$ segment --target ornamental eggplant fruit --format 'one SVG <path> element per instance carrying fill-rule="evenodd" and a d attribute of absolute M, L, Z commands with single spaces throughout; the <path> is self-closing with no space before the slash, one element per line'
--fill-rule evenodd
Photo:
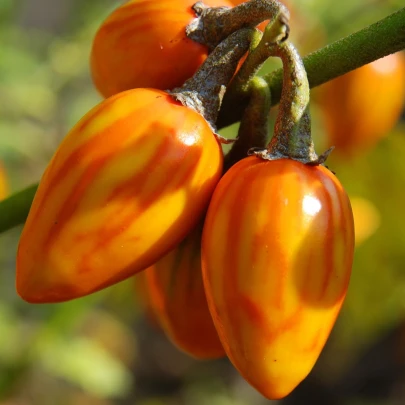
<path fill-rule="evenodd" d="M 322 85 L 318 94 L 320 106 L 324 114 L 329 146 L 333 145 L 337 148 L 334 153 L 344 156 L 353 156 L 372 147 L 387 134 L 395 125 L 399 119 L 405 104 L 405 55 L 400 52 L 375 61 Z"/>
<path fill-rule="evenodd" d="M 245 379 L 267 398 L 276 399 L 286 396 L 308 375 L 322 350 L 345 298 L 351 272 L 354 247 L 354 225 L 349 199 L 336 177 L 325 167 L 308 165 L 289 159 L 267 161 L 253 156 L 241 160 L 226 173 L 216 188 L 210 203 L 204 227 L 202 245 L 202 264 L 204 285 L 211 314 L 227 355 Z"/>
<path fill-rule="evenodd" d="M 27 302 L 60 302 L 87 295 L 125 279 L 150 266 L 177 245 L 198 222 L 205 212 L 213 191 L 221 175 L 223 161 L 222 150 L 207 122 L 200 114 L 182 105 L 164 91 L 148 89 L 134 89 L 113 96 L 92 109 L 71 131 L 62 142 L 44 173 L 22 233 L 17 256 L 17 291 Z"/>
<path fill-rule="evenodd" d="M 163 90 L 172 89 L 181 85 L 195 73 L 198 68 L 206 58 L 209 51 L 207 47 L 190 39 L 186 35 L 186 27 L 195 17 L 195 13 L 191 8 L 197 0 L 133 0 L 125 3 L 110 14 L 98 30 L 94 39 L 91 52 L 91 69 L 94 85 L 104 97 L 108 97 L 119 92 L 133 88 L 154 88 Z M 233 5 L 226 0 L 207 0 L 204 4 L 215 7 Z"/>
<path fill-rule="evenodd" d="M 160 325 L 170 340 L 181 350 L 198 359 L 211 359 L 226 356 L 209 311 L 204 289 L 201 270 L 201 227 L 198 228 L 173 250 L 155 264 L 142 273 L 146 273 L 146 285 L 149 298 L 148 300 Z"/>

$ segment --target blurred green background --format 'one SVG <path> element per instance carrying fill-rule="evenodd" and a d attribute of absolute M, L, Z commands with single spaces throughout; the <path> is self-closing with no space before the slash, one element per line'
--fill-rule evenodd
<path fill-rule="evenodd" d="M 145 317 L 131 279 L 94 295 L 63 304 L 47 305 L 31 305 L 22 301 L 15 293 L 15 255 L 21 226 L 0 235 L 0 405 L 131 405 L 187 404 L 194 405 L 259 405 L 278 401 L 267 401 L 244 381 L 226 360 L 206 362 L 195 361 L 177 350 Z M 347 162 L 332 157 L 327 165 L 338 174 L 362 216 L 356 225 L 366 237 L 357 247 L 350 289 L 340 317 L 325 349 L 312 373 L 282 404 L 314 405 L 318 404 L 395 405 L 405 402 L 405 123 L 400 121 L 390 134 L 373 149 Z M 63 136 L 89 109 L 101 100 L 91 83 L 89 71 L 89 54 L 93 35 L 102 21 L 120 2 L 111 0 L 0 0 L 0 159 L 6 171 L 11 193 L 37 182 Z M 296 19 L 292 26 L 292 38 L 303 55 L 388 15 L 403 6 L 403 0 L 342 0 L 337 3 L 331 0 L 290 0 Z M 312 104 L 314 138 L 322 145 L 324 133 L 322 115 L 318 104 Z M 222 131 L 225 135 L 235 136 L 237 124 Z"/>

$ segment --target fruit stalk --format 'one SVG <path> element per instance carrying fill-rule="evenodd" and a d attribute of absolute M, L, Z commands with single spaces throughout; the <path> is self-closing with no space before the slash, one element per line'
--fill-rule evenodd
<path fill-rule="evenodd" d="M 249 150 L 253 148 L 263 149 L 267 143 L 268 135 L 269 113 L 271 102 L 271 95 L 267 84 L 263 78 L 256 77 L 250 81 L 250 96 L 249 103 L 243 114 L 237 138 L 224 160 L 224 171 L 227 171 L 230 167 L 241 159 L 247 156 Z"/>
<path fill-rule="evenodd" d="M 274 55 L 274 44 L 283 42 L 288 39 L 290 29 L 288 21 L 288 16 L 282 10 L 271 19 L 270 19 L 261 37 L 254 38 L 254 41 L 252 41 L 251 50 L 246 59 L 232 81 L 225 98 L 240 97 L 249 93 L 250 81 L 258 72 L 268 58 Z"/>
<path fill-rule="evenodd" d="M 272 46 L 272 55 L 280 57 L 282 61 L 284 74 L 283 81 L 283 89 L 273 137 L 267 149 L 265 150 L 255 150 L 251 153 L 259 156 L 264 159 L 271 160 L 283 158 L 290 158 L 308 164 L 319 164 L 325 161 L 330 151 L 318 157 L 315 152 L 313 141 L 311 135 L 311 126 L 309 108 L 309 102 L 310 96 L 309 85 L 304 65 L 300 56 L 294 46 L 294 45 L 287 41 L 282 43 L 275 43 Z"/>
<path fill-rule="evenodd" d="M 312 162 L 316 162 L 318 158 L 315 153 L 314 146 L 311 135 L 311 126 L 309 108 L 310 91 L 306 72 L 302 61 L 295 47 L 290 42 L 286 42 L 279 46 L 274 46 L 274 54 L 280 57 L 283 63 L 284 76 L 283 79 L 283 89 L 273 137 L 268 147 L 269 154 L 277 158 L 289 157 L 304 163 Z"/>

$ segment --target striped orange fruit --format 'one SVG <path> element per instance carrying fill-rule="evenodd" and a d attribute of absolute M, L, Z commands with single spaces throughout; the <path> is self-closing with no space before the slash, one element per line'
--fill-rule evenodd
<path fill-rule="evenodd" d="M 173 250 L 159 261 L 145 271 L 146 275 L 146 287 L 149 298 L 149 302 L 155 315 L 166 334 L 176 346 L 188 354 L 199 359 L 210 359 L 226 356 L 209 311 L 202 280 L 201 263 L 201 227 L 199 227 Z"/>
<path fill-rule="evenodd" d="M 336 177 L 323 166 L 309 166 L 290 159 L 267 161 L 254 157 L 248 157 L 235 164 L 219 182 L 211 200 L 204 226 L 202 245 L 202 263 L 204 283 L 210 310 L 224 348 L 231 361 L 249 383 L 269 399 L 282 398 L 291 392 L 309 373 L 323 348 L 344 300 L 350 278 L 354 246 L 354 225 L 349 199 Z"/>
<path fill-rule="evenodd" d="M 108 97 L 121 91 L 139 87 L 149 87 L 163 90 L 172 89 L 181 85 L 193 75 L 208 55 L 208 47 L 193 41 L 186 36 L 186 27 L 196 16 L 191 7 L 197 0 L 132 0 L 125 3 L 110 14 L 97 31 L 93 43 L 91 54 L 91 70 L 94 84 L 104 97 Z M 213 7 L 224 6 L 232 6 L 227 0 L 208 0 L 203 3 Z"/>
<path fill-rule="evenodd" d="M 63 301 L 86 295 L 120 281 L 150 266 L 178 244 L 197 223 L 205 211 L 212 193 L 221 175 L 223 158 L 221 148 L 204 118 L 193 110 L 183 106 L 165 92 L 149 89 L 136 89 L 120 93 L 104 101 L 90 111 L 67 135 L 56 152 L 42 178 L 20 240 L 17 258 L 17 292 L 28 302 L 52 302 Z"/>
<path fill-rule="evenodd" d="M 319 90 L 319 102 L 324 113 L 328 139 L 328 145 L 336 147 L 334 154 L 342 156 L 355 156 L 372 147 L 392 130 L 400 117 L 405 105 L 405 54 L 399 52 L 373 62 L 346 74 L 323 85 Z"/>

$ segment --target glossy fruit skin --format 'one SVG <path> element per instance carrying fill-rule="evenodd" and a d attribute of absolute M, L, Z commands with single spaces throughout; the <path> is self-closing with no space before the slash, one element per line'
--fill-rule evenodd
<path fill-rule="evenodd" d="M 9 192 L 9 188 L 8 184 L 7 175 L 3 166 L 1 162 L 0 163 L 0 201 L 7 197 L 7 196 Z"/>
<path fill-rule="evenodd" d="M 21 237 L 17 258 L 17 292 L 28 302 L 59 302 L 86 295 L 118 282 L 148 267 L 177 245 L 196 224 L 205 211 L 212 193 L 221 175 L 223 158 L 221 148 L 204 118 L 194 111 L 181 105 L 165 92 L 149 89 L 136 89 L 121 93 L 104 101 L 90 111 L 66 136 L 51 161 L 42 178 Z"/>
<path fill-rule="evenodd" d="M 327 83 L 319 89 L 320 106 L 324 112 L 325 121 L 328 137 L 328 145 L 337 147 L 333 153 L 350 156 L 358 154 L 372 147 L 381 139 L 388 134 L 398 121 L 405 104 L 405 57 L 403 53 L 396 53 L 375 61 Z"/>
<path fill-rule="evenodd" d="M 172 89 L 181 85 L 193 75 L 208 55 L 208 48 L 186 37 L 185 28 L 196 16 L 191 6 L 197 2 L 193 0 L 133 0 L 125 3 L 114 11 L 110 15 L 103 23 L 97 32 L 94 39 L 91 54 L 91 69 L 94 85 L 105 98 L 130 88 L 149 87 L 164 90 Z M 209 6 L 232 6 L 227 0 L 210 0 L 203 3 Z"/>
<path fill-rule="evenodd" d="M 204 227 L 202 245 L 202 263 L 204 283 L 210 310 L 222 343 L 229 358 L 246 380 L 270 400 L 287 396 L 310 372 L 326 341 L 344 300 L 350 277 L 354 246 L 354 231 L 353 218 L 349 200 L 340 183 L 330 171 L 321 166 L 309 166 L 290 159 L 267 161 L 254 157 L 248 157 L 235 164 L 219 182 L 211 200 Z"/>
<path fill-rule="evenodd" d="M 147 288 L 150 303 L 154 313 L 164 331 L 169 338 L 177 347 L 191 356 L 200 359 L 211 359 L 226 356 L 209 311 L 202 280 L 201 261 L 201 227 L 199 227 L 173 250 L 159 261 L 145 271 Z"/>

